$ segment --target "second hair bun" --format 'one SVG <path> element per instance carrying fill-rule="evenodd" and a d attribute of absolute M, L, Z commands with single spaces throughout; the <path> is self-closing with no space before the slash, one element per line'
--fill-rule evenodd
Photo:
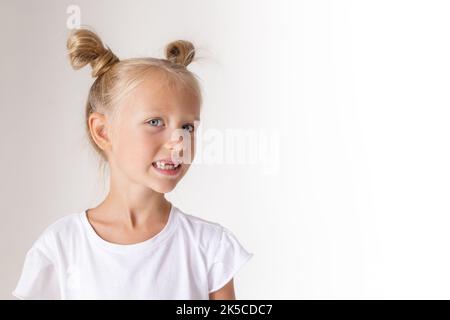
<path fill-rule="evenodd" d="M 166 59 L 174 63 L 180 64 L 185 66 L 185 67 L 191 63 L 195 55 L 195 49 L 192 43 L 188 41 L 182 40 L 177 40 L 170 43 L 166 46 Z"/>

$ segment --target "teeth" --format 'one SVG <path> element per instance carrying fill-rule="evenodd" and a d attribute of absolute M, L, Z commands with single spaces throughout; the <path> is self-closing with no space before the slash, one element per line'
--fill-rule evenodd
<path fill-rule="evenodd" d="M 175 165 L 175 166 L 171 164 L 166 164 L 160 161 L 156 161 L 156 166 L 161 169 L 168 170 L 172 170 L 178 167 L 180 164 Z"/>

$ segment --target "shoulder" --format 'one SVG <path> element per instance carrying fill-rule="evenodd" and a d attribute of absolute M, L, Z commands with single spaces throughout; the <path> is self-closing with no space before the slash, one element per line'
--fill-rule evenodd
<path fill-rule="evenodd" d="M 205 254 L 213 259 L 229 259 L 225 256 L 228 256 L 233 259 L 236 257 L 245 260 L 253 255 L 246 250 L 232 231 L 228 228 L 219 223 L 208 220 L 192 214 L 188 214 L 178 209 L 178 222 L 181 233 L 186 238 L 185 240 L 190 242 L 202 249 Z"/>
<path fill-rule="evenodd" d="M 178 226 L 182 233 L 187 237 L 196 242 L 200 246 L 206 249 L 215 245 L 219 243 L 223 235 L 228 229 L 219 223 L 209 220 L 202 218 L 195 214 L 189 214 L 177 208 L 178 218 Z"/>
<path fill-rule="evenodd" d="M 75 232 L 79 231 L 81 226 L 81 222 L 80 217 L 81 213 L 69 213 L 71 214 L 66 214 L 56 220 L 47 226 L 44 230 L 41 235 L 43 237 L 66 236 L 70 236 Z"/>
<path fill-rule="evenodd" d="M 58 218 L 52 222 L 46 227 L 41 232 L 38 237 L 33 243 L 29 251 L 35 250 L 39 251 L 51 260 L 53 260 L 54 252 L 63 247 L 69 245 L 78 238 L 82 230 L 81 227 L 80 213 L 69 213 Z"/>
<path fill-rule="evenodd" d="M 205 237 L 210 239 L 212 237 L 216 237 L 223 232 L 224 228 L 220 223 L 211 221 L 203 218 L 195 214 L 186 213 L 186 212 L 178 208 L 177 207 L 178 217 L 178 223 L 181 228 L 188 232 L 197 237 Z"/>

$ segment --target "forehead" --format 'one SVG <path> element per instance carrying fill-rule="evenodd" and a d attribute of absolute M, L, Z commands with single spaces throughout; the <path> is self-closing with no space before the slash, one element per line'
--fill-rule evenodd
<path fill-rule="evenodd" d="M 194 91 L 182 83 L 177 83 L 161 73 L 150 76 L 147 76 L 130 94 L 131 99 L 127 99 L 126 107 L 131 114 L 140 115 L 151 113 L 174 113 L 198 119 L 200 115 L 200 102 Z"/>

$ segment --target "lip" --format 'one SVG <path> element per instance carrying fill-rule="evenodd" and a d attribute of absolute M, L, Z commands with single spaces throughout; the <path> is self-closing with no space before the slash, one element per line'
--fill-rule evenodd
<path fill-rule="evenodd" d="M 152 166 L 154 170 L 160 174 L 166 176 L 177 176 L 181 170 L 182 166 L 182 164 L 179 165 L 176 169 L 172 170 L 167 170 L 156 167 L 156 161 L 152 163 Z M 171 163 L 173 164 L 174 163 L 170 161 L 166 161 L 166 162 Z M 164 161 L 162 160 L 157 160 L 160 161 Z"/>

